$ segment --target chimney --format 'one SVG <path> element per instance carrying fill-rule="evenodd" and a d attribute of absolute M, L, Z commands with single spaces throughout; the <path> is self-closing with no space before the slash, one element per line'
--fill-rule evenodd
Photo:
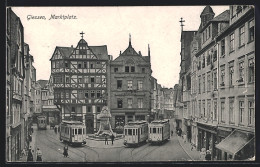
<path fill-rule="evenodd" d="M 71 48 L 73 48 L 73 45 L 71 45 Z"/>
<path fill-rule="evenodd" d="M 139 51 L 139 55 L 141 55 L 142 57 L 141 51 Z"/>

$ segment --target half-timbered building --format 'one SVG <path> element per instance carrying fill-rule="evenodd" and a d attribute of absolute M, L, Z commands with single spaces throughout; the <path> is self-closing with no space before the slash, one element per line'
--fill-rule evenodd
<path fill-rule="evenodd" d="M 86 124 L 87 129 L 87 133 L 92 133 L 97 130 L 98 124 L 97 119 L 97 115 L 101 110 L 104 105 L 106 105 L 107 89 L 107 77 L 109 55 L 108 54 L 106 45 L 100 46 L 88 46 L 88 44 L 82 37 L 77 44 L 76 48 L 72 47 L 56 47 L 52 56 L 51 61 L 51 74 L 53 79 L 54 97 L 54 104 L 58 106 L 61 111 L 61 120 L 76 120 L 81 121 Z"/>

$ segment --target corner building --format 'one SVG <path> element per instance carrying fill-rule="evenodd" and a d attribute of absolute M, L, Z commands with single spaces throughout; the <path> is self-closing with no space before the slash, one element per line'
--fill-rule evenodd
<path fill-rule="evenodd" d="M 88 46 L 87 42 L 82 38 L 78 43 L 76 48 L 72 47 L 56 47 L 51 59 L 51 74 L 53 79 L 54 99 L 54 104 L 57 105 L 61 112 L 61 120 L 77 120 L 82 122 L 86 125 L 86 129 L 87 133 L 94 133 L 98 127 L 97 114 L 99 114 L 102 108 L 102 107 L 106 105 L 107 97 L 107 82 L 108 74 L 107 72 L 109 67 L 108 64 L 109 56 L 107 52 L 107 45 L 99 46 Z"/>
<path fill-rule="evenodd" d="M 110 105 L 112 118 L 111 127 L 117 132 L 121 132 L 125 124 L 130 121 L 141 120 L 148 120 L 148 122 L 150 118 L 151 104 L 151 72 L 152 74 L 150 59 L 150 52 L 148 47 L 148 56 L 142 56 L 141 52 L 137 53 L 131 44 L 131 40 L 130 38 L 128 48 L 115 59 L 111 62 L 110 67 L 111 79 L 110 90 L 111 101 Z"/>

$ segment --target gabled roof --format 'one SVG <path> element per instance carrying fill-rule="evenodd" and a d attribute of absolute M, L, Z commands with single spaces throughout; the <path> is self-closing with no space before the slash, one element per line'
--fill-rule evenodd
<path fill-rule="evenodd" d="M 72 52 L 74 48 L 72 47 L 57 47 L 57 49 L 61 52 L 62 56 L 67 57 L 69 57 Z"/>
<path fill-rule="evenodd" d="M 212 21 L 221 21 L 219 22 L 223 21 L 227 21 L 228 23 L 230 15 L 230 11 L 228 10 L 227 10 L 223 12 L 211 20 Z"/>
<path fill-rule="evenodd" d="M 203 10 L 201 14 L 201 15 L 210 14 L 215 14 L 213 11 L 213 10 L 208 4 Z"/>
<path fill-rule="evenodd" d="M 42 87 L 40 88 L 44 88 L 48 82 L 48 80 L 38 80 L 37 83 Z"/>
<path fill-rule="evenodd" d="M 128 48 L 120 55 L 139 55 L 132 46 L 130 42 Z"/>
<path fill-rule="evenodd" d="M 109 60 L 107 59 L 109 58 L 108 55 L 107 46 L 105 45 L 101 46 L 89 46 L 89 47 L 95 55 L 99 57 L 101 59 Z"/>

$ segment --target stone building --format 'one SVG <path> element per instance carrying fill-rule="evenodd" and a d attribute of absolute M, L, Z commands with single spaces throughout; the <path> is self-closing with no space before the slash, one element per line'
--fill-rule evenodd
<path fill-rule="evenodd" d="M 109 97 L 107 87 L 107 83 L 109 83 L 109 73 L 106 71 L 109 71 L 109 67 L 108 62 L 110 58 L 108 54 L 106 45 L 100 46 L 89 46 L 87 42 L 83 38 L 83 32 L 81 32 L 82 37 L 75 48 L 73 46 L 69 47 L 56 47 L 52 56 L 50 60 L 51 62 L 51 75 L 53 79 L 54 99 L 54 105 L 60 106 L 61 114 L 61 120 L 77 120 L 82 122 L 86 125 L 86 129 L 87 133 L 92 133 L 97 130 L 98 125 L 97 114 L 99 114 L 102 108 L 102 107 L 106 105 Z"/>
<path fill-rule="evenodd" d="M 217 158 L 223 160 L 232 159 L 241 160 L 246 159 L 255 155 L 254 149 L 255 147 L 255 83 L 255 29 L 254 10 L 253 6 L 243 5 L 245 6 L 235 5 L 230 7 L 230 14 L 228 15 L 229 23 L 229 27 L 221 31 L 221 32 L 216 39 L 217 43 L 218 69 L 218 77 L 217 81 L 218 97 L 217 101 L 218 107 L 218 137 L 216 143 L 219 143 L 215 146 L 218 147 Z M 230 144 L 232 141 L 233 145 Z"/>
<path fill-rule="evenodd" d="M 24 31 L 23 26 L 19 17 L 10 9 L 12 8 L 7 8 L 7 68 L 7 107 L 7 120 L 6 124 L 7 130 L 6 134 L 7 140 L 7 161 L 17 161 L 20 157 L 21 151 L 25 146 L 24 126 L 25 120 L 25 112 L 23 108 L 24 89 L 24 80 L 25 76 L 24 65 Z"/>
<path fill-rule="evenodd" d="M 162 88 L 163 93 L 164 97 L 164 119 L 168 119 L 173 118 L 174 114 L 174 89 L 172 88 Z"/>
<path fill-rule="evenodd" d="M 130 37 L 129 41 L 129 45 L 127 49 L 116 58 L 115 60 L 111 61 L 110 66 L 111 71 L 110 94 L 111 98 L 110 102 L 110 106 L 112 118 L 112 122 L 111 125 L 113 129 L 120 131 L 126 123 L 130 121 L 141 120 L 148 120 L 149 122 L 151 111 L 151 72 L 152 74 L 150 59 L 150 52 L 148 47 L 148 56 L 142 56 L 141 52 L 137 53 L 132 46 Z"/>

